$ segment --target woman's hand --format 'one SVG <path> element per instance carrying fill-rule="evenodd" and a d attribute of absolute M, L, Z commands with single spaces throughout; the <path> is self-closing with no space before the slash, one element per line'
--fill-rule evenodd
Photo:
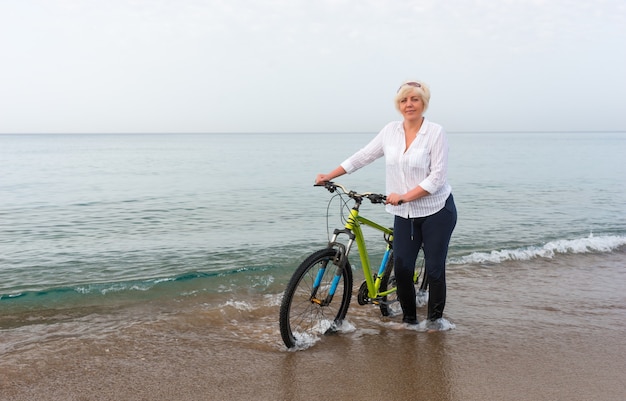
<path fill-rule="evenodd" d="M 316 177 L 315 181 L 315 185 L 321 185 L 328 181 L 332 181 L 332 177 L 330 175 L 326 174 L 318 174 Z"/>
<path fill-rule="evenodd" d="M 390 194 L 386 196 L 386 204 L 390 204 L 396 206 L 401 204 L 405 202 L 404 201 L 402 197 L 403 196 L 396 193 L 390 193 Z"/>
<path fill-rule="evenodd" d="M 317 185 L 321 185 L 336 178 L 345 174 L 346 174 L 346 172 L 344 168 L 340 166 L 334 169 L 334 170 L 327 174 L 319 174 L 316 176 L 315 183 Z"/>

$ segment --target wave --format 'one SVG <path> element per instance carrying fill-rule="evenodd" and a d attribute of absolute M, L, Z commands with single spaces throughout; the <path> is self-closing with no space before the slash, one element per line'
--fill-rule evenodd
<path fill-rule="evenodd" d="M 200 293 L 235 293 L 240 292 L 281 293 L 294 269 L 300 262 L 302 258 L 293 256 L 282 264 L 239 267 L 224 271 L 190 271 L 168 276 L 140 278 L 128 280 L 94 283 L 79 283 L 47 288 L 18 291 L 11 293 L 0 294 L 0 303 L 6 312 L 8 307 L 22 308 L 57 307 L 71 306 L 77 304 L 99 304 L 103 302 L 126 302 L 143 301 L 165 297 L 182 297 L 193 296 Z M 555 240 L 540 246 L 531 246 L 520 248 L 495 250 L 488 252 L 474 252 L 465 256 L 452 257 L 449 261 L 450 265 L 469 264 L 500 263 L 513 260 L 530 260 L 536 258 L 551 258 L 558 254 L 601 252 L 610 252 L 626 245 L 626 236 L 591 236 L 570 240 Z"/>
<path fill-rule="evenodd" d="M 450 264 L 470 264 L 493 263 L 500 263 L 513 260 L 530 260 L 536 258 L 551 258 L 558 254 L 572 254 L 598 252 L 610 252 L 626 245 L 626 237 L 622 236 L 595 236 L 591 233 L 588 237 L 570 240 L 566 239 L 552 241 L 540 246 L 530 246 L 521 248 L 496 250 L 489 252 L 476 252 L 450 260 Z"/>
<path fill-rule="evenodd" d="M 112 295 L 118 298 L 122 298 L 126 296 L 134 297 L 143 292 L 142 297 L 149 298 L 153 295 L 157 297 L 163 294 L 163 289 L 170 287 L 175 295 L 183 295 L 199 291 L 210 291 L 219 292 L 223 291 L 224 287 L 207 285 L 217 277 L 226 277 L 247 269 L 239 269 L 234 271 L 208 272 L 200 272 L 196 271 L 183 273 L 175 276 L 151 278 L 115 282 L 93 283 L 80 284 L 6 294 L 0 294 L 0 302 L 6 303 L 18 302 L 22 304 L 34 303 L 39 304 L 43 302 L 49 305 L 70 302 L 74 298 L 80 297 L 81 299 L 90 298 L 96 299 Z M 204 282 L 198 287 L 200 281 Z"/>

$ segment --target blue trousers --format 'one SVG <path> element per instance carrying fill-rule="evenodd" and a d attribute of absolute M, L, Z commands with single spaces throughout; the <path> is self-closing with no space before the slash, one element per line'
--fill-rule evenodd
<path fill-rule="evenodd" d="M 394 222 L 394 238 L 393 242 L 394 256 L 394 266 L 397 283 L 397 295 L 403 310 L 404 321 L 412 322 L 416 321 L 416 297 L 413 279 L 416 261 L 420 248 L 423 248 L 426 272 L 429 286 L 428 319 L 434 320 L 442 317 L 446 299 L 445 263 L 447 257 L 449 242 L 457 220 L 457 212 L 453 197 L 451 194 L 442 209 L 433 215 L 416 218 L 404 218 L 396 215 Z"/>

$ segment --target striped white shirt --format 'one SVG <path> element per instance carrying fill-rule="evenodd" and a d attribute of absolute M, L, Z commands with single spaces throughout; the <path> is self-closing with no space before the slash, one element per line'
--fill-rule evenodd
<path fill-rule="evenodd" d="M 431 194 L 419 199 L 396 206 L 387 205 L 385 210 L 395 215 L 412 218 L 432 215 L 442 209 L 451 192 L 451 187 L 447 180 L 448 158 L 448 145 L 447 136 L 444 129 L 438 124 L 431 122 L 424 118 L 422 125 L 415 139 L 405 153 L 405 135 L 402 121 L 395 121 L 386 125 L 372 141 L 341 164 L 347 173 L 351 173 L 371 163 L 384 155 L 386 167 L 386 193 L 397 193 L 401 195 L 419 186 Z"/>

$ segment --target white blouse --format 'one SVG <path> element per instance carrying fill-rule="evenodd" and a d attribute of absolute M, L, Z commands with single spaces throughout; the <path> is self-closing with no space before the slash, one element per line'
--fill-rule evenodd
<path fill-rule="evenodd" d="M 372 141 L 341 164 L 347 173 L 351 173 L 371 163 L 384 155 L 386 164 L 386 193 L 396 193 L 401 195 L 419 186 L 431 194 L 419 199 L 396 206 L 387 205 L 386 210 L 395 215 L 412 218 L 432 215 L 442 209 L 451 192 L 451 187 L 447 180 L 448 158 L 448 144 L 446 132 L 439 124 L 433 123 L 424 118 L 422 125 L 415 139 L 405 152 L 405 135 L 402 121 L 395 121 L 386 125 Z"/>

